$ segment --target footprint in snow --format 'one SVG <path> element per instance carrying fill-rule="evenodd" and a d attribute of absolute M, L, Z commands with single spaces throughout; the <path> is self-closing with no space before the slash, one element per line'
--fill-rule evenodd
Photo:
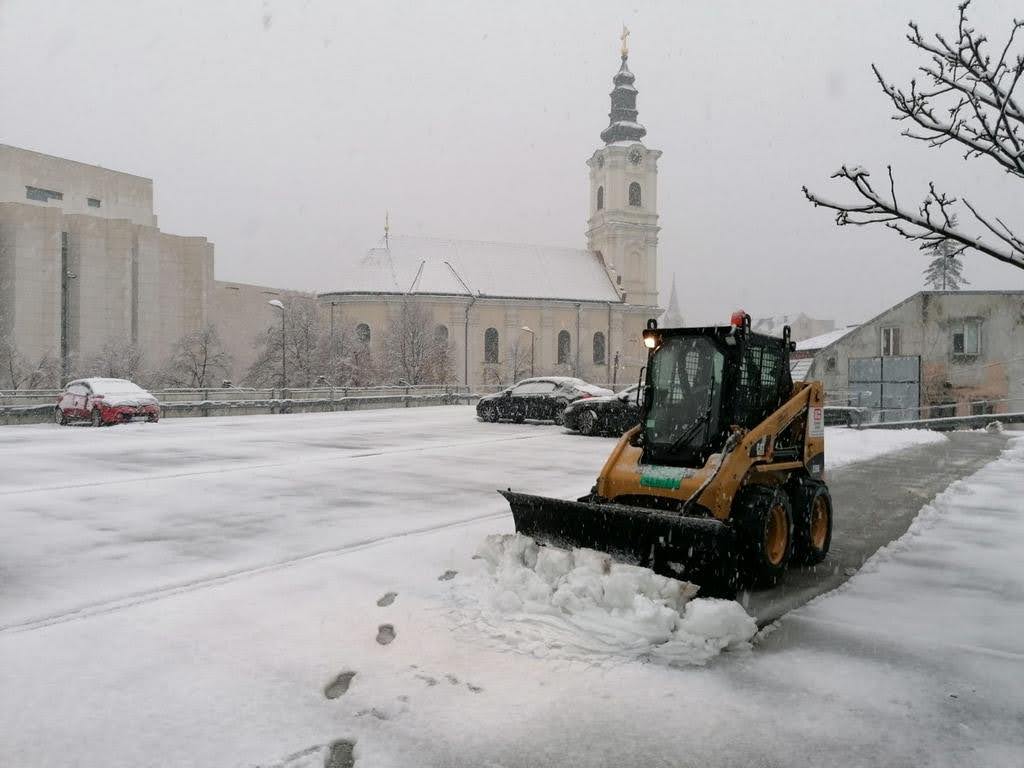
<path fill-rule="evenodd" d="M 377 642 L 382 645 L 388 645 L 396 638 L 396 632 L 392 624 L 381 624 L 378 629 L 378 633 L 376 637 Z"/>
<path fill-rule="evenodd" d="M 445 675 L 448 682 L 453 685 L 459 685 L 460 681 L 455 675 L 449 673 Z"/>
<path fill-rule="evenodd" d="M 338 698 L 347 692 L 352 680 L 357 673 L 353 671 L 343 671 L 330 683 L 324 688 L 324 694 L 326 698 L 332 700 Z"/>
<path fill-rule="evenodd" d="M 377 606 L 382 607 L 386 607 L 391 605 L 394 601 L 397 596 L 397 592 L 389 591 L 379 598 L 377 602 Z"/>
<path fill-rule="evenodd" d="M 329 747 L 324 763 L 324 768 L 354 768 L 355 764 L 354 747 L 356 742 L 344 739 L 333 742 Z"/>
<path fill-rule="evenodd" d="M 443 574 L 438 577 L 438 581 L 449 581 L 453 579 L 457 575 L 458 571 L 452 570 L 446 570 Z"/>

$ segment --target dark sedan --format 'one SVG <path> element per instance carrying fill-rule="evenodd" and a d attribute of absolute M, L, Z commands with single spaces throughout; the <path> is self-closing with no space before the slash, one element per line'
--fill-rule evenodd
<path fill-rule="evenodd" d="M 528 419 L 553 421 L 557 424 L 562 424 L 562 415 L 568 405 L 581 399 L 590 399 L 612 394 L 609 390 L 589 384 L 581 379 L 569 377 L 537 377 L 523 380 L 501 392 L 481 398 L 476 407 L 478 417 L 484 421 L 493 422 L 505 419 L 520 423 Z"/>
<path fill-rule="evenodd" d="M 563 425 L 586 435 L 605 434 L 619 435 L 638 424 L 640 417 L 640 409 L 637 397 L 639 388 L 635 385 L 615 394 L 575 401 L 568 406 L 563 415 Z"/>

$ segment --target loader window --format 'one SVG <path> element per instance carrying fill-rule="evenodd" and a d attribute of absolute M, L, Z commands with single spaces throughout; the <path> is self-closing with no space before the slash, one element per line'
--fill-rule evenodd
<path fill-rule="evenodd" d="M 718 434 L 724 357 L 712 341 L 704 337 L 678 337 L 667 339 L 652 359 L 651 379 L 653 386 L 652 399 L 645 426 L 647 442 L 667 448 L 673 445 L 683 453 L 692 453 Z M 686 445 L 676 445 L 684 437 Z"/>

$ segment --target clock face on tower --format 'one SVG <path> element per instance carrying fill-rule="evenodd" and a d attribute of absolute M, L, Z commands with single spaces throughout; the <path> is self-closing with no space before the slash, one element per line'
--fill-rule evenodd
<path fill-rule="evenodd" d="M 633 147 L 630 151 L 628 155 L 629 161 L 634 165 L 639 165 L 643 157 L 642 151 L 637 147 Z"/>

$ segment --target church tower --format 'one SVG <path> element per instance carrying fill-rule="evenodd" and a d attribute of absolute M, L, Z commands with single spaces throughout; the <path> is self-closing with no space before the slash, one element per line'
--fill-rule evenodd
<path fill-rule="evenodd" d="M 635 78 L 628 66 L 628 30 L 624 29 L 622 37 L 621 66 L 613 78 L 609 126 L 600 135 L 605 145 L 593 153 L 587 164 L 590 169 L 590 214 L 587 233 L 588 248 L 601 254 L 606 266 L 615 279 L 628 304 L 656 308 L 658 304 L 657 277 L 657 164 L 661 151 L 647 148 L 642 142 L 647 130 L 637 122 Z"/>

